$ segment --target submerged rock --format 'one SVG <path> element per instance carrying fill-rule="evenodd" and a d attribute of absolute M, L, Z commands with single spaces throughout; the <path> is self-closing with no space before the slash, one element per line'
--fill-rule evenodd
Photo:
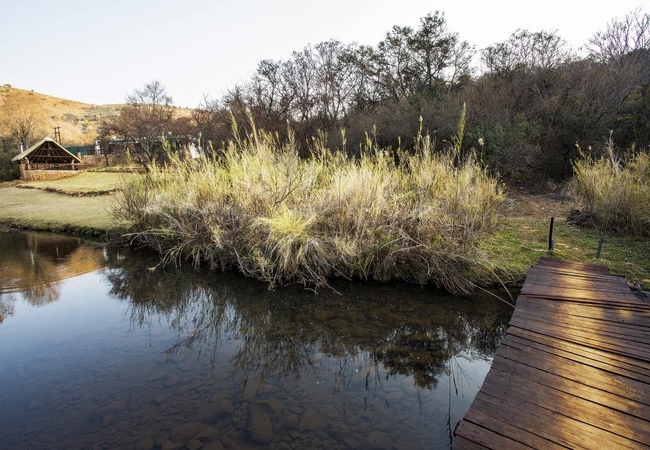
<path fill-rule="evenodd" d="M 195 416 L 196 419 L 201 422 L 215 423 L 224 418 L 232 415 L 234 409 L 231 401 L 227 399 L 220 399 L 215 402 L 202 406 L 196 411 Z"/>
<path fill-rule="evenodd" d="M 199 450 L 203 447 L 203 443 L 201 441 L 197 440 L 192 440 L 187 443 L 186 448 L 189 450 Z"/>
<path fill-rule="evenodd" d="M 298 416 L 295 414 L 289 414 L 285 416 L 285 427 L 289 430 L 297 430 L 298 426 Z"/>
<path fill-rule="evenodd" d="M 215 441 L 206 445 L 202 450 L 224 450 L 225 448 L 223 444 L 219 441 Z"/>
<path fill-rule="evenodd" d="M 172 428 L 171 433 L 171 441 L 176 442 L 187 441 L 195 437 L 205 429 L 205 425 L 197 422 L 193 422 L 195 423 L 190 423 L 178 425 Z"/>
<path fill-rule="evenodd" d="M 248 426 L 248 430 L 252 439 L 261 444 L 269 444 L 273 439 L 273 429 L 269 416 L 261 412 L 255 412 L 251 418 Z"/>
<path fill-rule="evenodd" d="M 211 426 L 207 426 L 197 435 L 193 438 L 204 441 L 215 441 L 219 438 L 221 433 L 215 428 Z"/>
<path fill-rule="evenodd" d="M 336 316 L 336 312 L 331 310 L 317 310 L 314 312 L 314 316 L 320 321 L 326 321 Z"/>
<path fill-rule="evenodd" d="M 161 446 L 161 450 L 181 450 L 185 448 L 185 445 L 182 443 L 176 443 L 169 441 L 164 441 Z"/>
<path fill-rule="evenodd" d="M 172 394 L 168 393 L 163 393 L 157 395 L 152 398 L 153 402 L 157 405 L 162 405 L 166 403 L 172 398 Z"/>
<path fill-rule="evenodd" d="M 367 436 L 364 441 L 363 447 L 368 449 L 377 450 L 388 450 L 392 449 L 393 445 L 390 436 L 386 433 L 378 431 L 371 431 Z"/>
<path fill-rule="evenodd" d="M 140 440 L 135 443 L 134 448 L 136 450 L 151 450 L 153 449 L 155 445 L 155 441 L 153 439 L 149 438 L 145 438 Z"/>
<path fill-rule="evenodd" d="M 303 415 L 300 421 L 298 429 L 300 431 L 309 431 L 313 430 L 322 429 L 327 426 L 327 421 L 317 413 L 313 410 L 307 410 Z"/>
<path fill-rule="evenodd" d="M 126 408 L 126 402 L 122 400 L 123 401 L 116 401 L 106 406 L 102 407 L 98 412 L 102 415 L 115 414 L 124 411 Z"/>

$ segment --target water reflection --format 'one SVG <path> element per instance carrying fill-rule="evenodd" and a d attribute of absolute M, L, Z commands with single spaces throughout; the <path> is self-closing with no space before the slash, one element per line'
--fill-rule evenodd
<path fill-rule="evenodd" d="M 7 316 L 14 315 L 15 292 L 20 292 L 22 297 L 31 304 L 37 306 L 50 303 L 60 299 L 59 282 L 71 277 L 96 270 L 104 265 L 104 252 L 102 246 L 92 244 L 77 238 L 35 233 L 7 232 L 0 234 L 0 246 L 2 253 L 0 272 L 0 325 Z"/>
<path fill-rule="evenodd" d="M 150 270 L 156 262 L 135 258 L 122 258 L 112 261 L 107 276 L 111 283 L 111 295 L 129 303 L 128 309 L 132 326 L 142 327 L 163 315 L 178 335 L 177 342 L 166 351 L 170 355 L 195 346 L 201 353 L 214 355 L 224 339 L 237 339 L 243 343 L 232 360 L 233 373 L 240 373 L 246 380 L 253 372 L 261 382 L 270 377 L 299 381 L 303 373 L 318 370 L 315 358 L 319 353 L 338 360 L 339 366 L 346 361 L 358 361 L 360 353 L 368 352 L 370 366 L 380 362 L 390 375 L 406 375 L 413 378 L 415 386 L 428 389 L 435 388 L 439 375 L 447 372 L 449 359 L 469 349 L 475 358 L 488 358 L 494 353 L 507 324 L 508 314 L 503 314 L 504 304 L 481 297 L 461 299 L 407 285 L 395 285 L 348 283 L 335 285 L 338 293 L 323 290 L 316 295 L 299 288 L 289 287 L 273 292 L 267 292 L 264 285 L 222 273 L 216 278 L 195 272 L 174 270 Z"/>
<path fill-rule="evenodd" d="M 12 442 L 13 448 L 266 448 L 443 448 L 449 446 L 451 430 L 472 401 L 504 332 L 510 310 L 490 297 L 456 298 L 413 286 L 351 283 L 336 283 L 338 294 L 323 290 L 317 295 L 294 285 L 270 293 L 264 285 L 236 275 L 169 268 L 152 270 L 158 261 L 123 249 L 104 248 L 78 241 L 40 241 L 40 236 L 0 235 L 2 243 L 11 241 L 12 251 L 0 255 L 1 267 L 10 267 L 13 274 L 0 277 L 0 292 L 10 293 L 16 316 L 0 328 L 0 382 L 5 395 L 0 396 L 0 442 Z M 61 274 L 82 273 L 81 266 L 102 269 L 64 282 Z M 34 295 L 45 290 L 39 283 L 57 287 L 57 296 Z M 28 307 L 48 314 L 28 314 Z M 62 320 L 51 320 L 57 310 Z"/>

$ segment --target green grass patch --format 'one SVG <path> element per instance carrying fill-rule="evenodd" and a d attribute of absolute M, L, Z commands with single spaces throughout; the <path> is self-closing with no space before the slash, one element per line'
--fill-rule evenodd
<path fill-rule="evenodd" d="M 118 189 L 124 181 L 140 175 L 129 173 L 91 172 L 82 172 L 71 177 L 55 180 L 20 182 L 17 186 L 35 189 L 47 190 L 69 195 L 101 195 L 113 192 Z"/>
<path fill-rule="evenodd" d="M 2 205 L 0 209 L 0 223 L 30 229 L 59 232 L 71 232 L 85 235 L 102 236 L 115 229 L 116 223 L 110 212 L 110 205 L 114 196 L 82 197 L 63 195 L 36 189 L 21 189 L 14 186 L 0 187 L 0 197 Z"/>
<path fill-rule="evenodd" d="M 554 228 L 554 252 L 548 253 L 548 217 L 506 217 L 493 234 L 483 241 L 482 245 L 494 265 L 496 273 L 506 282 L 519 282 L 523 280 L 528 269 L 538 261 L 540 257 L 551 255 L 559 259 L 586 262 L 605 266 L 614 274 L 624 275 L 628 281 L 642 284 L 646 290 L 650 287 L 650 242 L 647 238 L 626 234 L 618 234 L 606 235 L 599 259 L 596 259 L 597 247 L 601 234 L 596 230 L 567 223 L 563 220 L 556 221 Z"/>

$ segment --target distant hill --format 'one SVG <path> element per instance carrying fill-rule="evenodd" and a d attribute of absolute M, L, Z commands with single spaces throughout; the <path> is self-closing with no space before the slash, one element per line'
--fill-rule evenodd
<path fill-rule="evenodd" d="M 6 132 L 5 115 L 10 113 L 15 108 L 34 114 L 40 122 L 39 130 L 35 137 L 37 141 L 46 136 L 54 137 L 54 127 L 60 127 L 61 142 L 64 146 L 93 144 L 97 136 L 97 127 L 100 119 L 104 116 L 117 113 L 122 105 L 93 105 L 46 95 L 32 91 L 15 88 L 8 85 L 0 85 L 0 134 Z"/>
<path fill-rule="evenodd" d="M 97 137 L 97 127 L 102 117 L 117 113 L 123 104 L 94 105 L 56 97 L 28 90 L 15 88 L 5 84 L 0 86 L 0 135 L 6 133 L 6 115 L 15 108 L 19 108 L 23 111 L 34 114 L 40 122 L 39 130 L 35 136 L 36 142 L 46 136 L 54 137 L 54 127 L 60 127 L 61 144 L 65 146 L 86 145 L 92 145 Z M 178 116 L 190 116 L 191 109 L 178 108 Z"/>

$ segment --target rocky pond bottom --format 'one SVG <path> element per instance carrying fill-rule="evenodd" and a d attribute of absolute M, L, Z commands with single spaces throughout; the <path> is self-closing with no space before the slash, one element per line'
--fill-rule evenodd
<path fill-rule="evenodd" d="M 0 233 L 0 447 L 10 449 L 232 449 L 245 448 L 384 449 L 449 448 L 453 429 L 468 408 L 486 375 L 511 313 L 508 306 L 488 295 L 460 298 L 408 285 L 337 282 L 334 287 L 338 292 L 322 290 L 317 294 L 295 285 L 269 292 L 264 284 L 228 274 L 156 267 L 157 260 L 77 239 L 29 233 Z"/>

